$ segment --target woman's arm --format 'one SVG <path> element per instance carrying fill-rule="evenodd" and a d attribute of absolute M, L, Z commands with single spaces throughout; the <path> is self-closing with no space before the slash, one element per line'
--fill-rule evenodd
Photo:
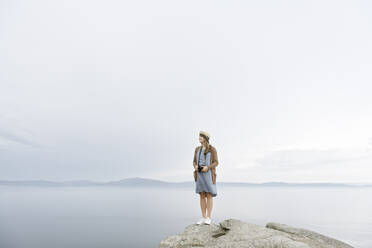
<path fill-rule="evenodd" d="M 198 148 L 199 147 L 196 147 L 194 153 L 193 162 L 193 166 L 195 169 L 196 171 L 197 167 L 197 161 L 196 156 Z"/>

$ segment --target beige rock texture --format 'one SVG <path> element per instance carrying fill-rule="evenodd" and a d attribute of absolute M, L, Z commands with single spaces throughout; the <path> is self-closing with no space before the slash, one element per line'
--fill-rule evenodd
<path fill-rule="evenodd" d="M 166 237 L 158 246 L 158 248 L 195 248 L 200 247 L 213 248 L 276 248 L 353 248 L 352 246 L 336 239 L 323 235 L 319 233 L 301 228 L 292 227 L 285 224 L 270 222 L 263 226 L 244 222 L 237 219 L 226 219 L 218 224 L 202 225 L 191 224 L 186 227 L 183 233 Z"/>

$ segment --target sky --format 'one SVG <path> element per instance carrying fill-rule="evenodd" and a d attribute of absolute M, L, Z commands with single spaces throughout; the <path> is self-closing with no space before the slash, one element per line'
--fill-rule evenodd
<path fill-rule="evenodd" d="M 2 0 L 0 7 L 0 180 L 81 180 L 110 181 L 133 177 L 142 177 L 175 182 L 193 180 L 193 158 L 195 147 L 199 145 L 199 131 L 206 131 L 211 134 L 210 143 L 217 148 L 219 163 L 216 169 L 217 181 L 248 182 L 282 181 L 287 182 L 333 182 L 372 183 L 372 5 L 370 1 L 177 1 L 68 0 L 64 1 L 36 0 Z"/>

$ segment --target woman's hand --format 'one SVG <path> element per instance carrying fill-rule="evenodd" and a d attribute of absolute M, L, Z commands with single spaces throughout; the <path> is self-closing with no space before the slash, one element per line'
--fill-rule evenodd
<path fill-rule="evenodd" d="M 203 172 L 207 172 L 209 170 L 208 167 L 209 166 L 203 166 L 202 170 Z"/>

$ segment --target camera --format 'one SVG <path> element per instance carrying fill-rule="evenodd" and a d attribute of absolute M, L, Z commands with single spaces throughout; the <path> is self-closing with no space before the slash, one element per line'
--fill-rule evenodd
<path fill-rule="evenodd" d="M 198 171 L 201 172 L 203 168 L 203 166 L 198 165 Z"/>

